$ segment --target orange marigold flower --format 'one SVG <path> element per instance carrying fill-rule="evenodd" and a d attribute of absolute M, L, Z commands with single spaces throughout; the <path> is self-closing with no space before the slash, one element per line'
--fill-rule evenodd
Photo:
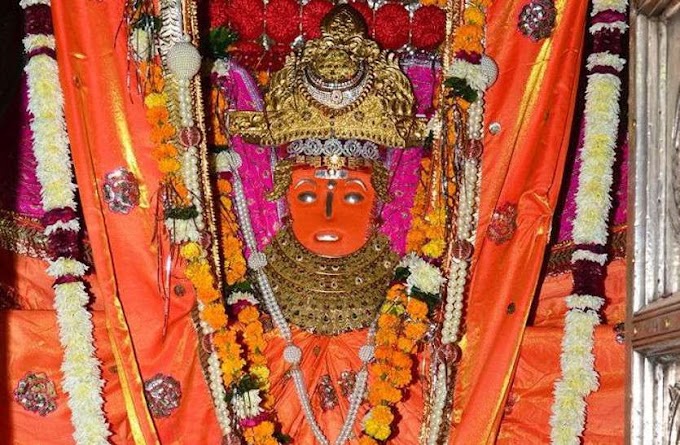
<path fill-rule="evenodd" d="M 383 424 L 390 424 L 394 420 L 394 416 L 390 407 L 384 405 L 380 405 L 375 407 L 370 410 L 370 415 L 374 420 Z"/>
<path fill-rule="evenodd" d="M 394 386 L 398 388 L 402 388 L 409 384 L 411 380 L 411 373 L 409 369 L 399 368 L 391 368 L 388 374 L 388 379 Z"/>
<path fill-rule="evenodd" d="M 399 326 L 400 322 L 400 318 L 393 314 L 388 313 L 384 313 L 379 316 L 378 323 L 379 328 L 389 329 L 394 330 Z"/>
<path fill-rule="evenodd" d="M 428 330 L 428 326 L 426 323 L 418 322 L 410 322 L 412 323 L 407 323 L 404 329 L 404 335 L 409 338 L 416 341 L 421 339 Z"/>
<path fill-rule="evenodd" d="M 226 278 L 228 284 L 232 285 L 240 281 L 244 278 L 247 268 L 245 261 L 234 261 L 229 263 L 229 267 Z"/>
<path fill-rule="evenodd" d="M 415 343 L 412 339 L 405 337 L 399 337 L 397 344 L 398 349 L 404 352 L 409 353 L 414 349 Z"/>
<path fill-rule="evenodd" d="M 248 306 L 242 310 L 238 313 L 237 317 L 239 321 L 245 324 L 253 323 L 253 322 L 258 320 L 260 315 L 258 310 L 253 306 Z"/>
<path fill-rule="evenodd" d="M 168 121 L 169 117 L 169 112 L 167 108 L 162 106 L 154 107 L 146 109 L 146 116 L 149 123 L 153 126 L 160 126 L 164 123 Z"/>
<path fill-rule="evenodd" d="M 369 364 L 369 371 L 370 375 L 376 377 L 377 379 L 384 380 L 389 376 L 390 367 L 382 362 L 377 361 Z"/>
<path fill-rule="evenodd" d="M 227 317 L 224 309 L 221 304 L 212 304 L 205 306 L 201 312 L 201 318 L 209 325 L 215 330 L 220 329 L 226 325 L 227 321 Z"/>
<path fill-rule="evenodd" d="M 379 360 L 389 360 L 392 355 L 395 352 L 391 345 L 387 344 L 389 345 L 380 345 L 376 346 L 374 354 L 376 359 Z"/>
<path fill-rule="evenodd" d="M 226 350 L 227 345 L 234 343 L 235 344 L 237 339 L 236 334 L 233 330 L 221 330 L 223 331 L 216 332 L 213 337 L 213 343 L 217 349 L 222 350 Z"/>
<path fill-rule="evenodd" d="M 396 367 L 406 369 L 411 369 L 412 364 L 412 360 L 410 355 L 398 350 L 394 350 L 389 359 L 392 364 Z"/>
<path fill-rule="evenodd" d="M 359 441 L 359 445 L 379 445 L 377 441 L 371 437 L 369 436 L 362 436 Z"/>
<path fill-rule="evenodd" d="M 398 300 L 405 295 L 405 286 L 402 284 L 396 284 L 391 287 L 390 288 L 387 293 L 387 299 L 395 301 Z"/>
<path fill-rule="evenodd" d="M 246 325 L 244 329 L 244 336 L 246 340 L 251 339 L 260 339 L 264 331 L 262 324 L 258 322 L 251 322 Z M 256 321 L 259 320 L 259 310 L 258 313 Z M 258 310 L 255 308 L 256 312 Z"/>
<path fill-rule="evenodd" d="M 398 337 L 395 331 L 390 329 L 379 329 L 377 333 L 376 332 L 375 343 L 378 345 L 394 345 L 397 341 Z"/>
<path fill-rule="evenodd" d="M 197 297 L 202 303 L 207 304 L 211 303 L 221 298 L 221 295 L 219 291 L 211 286 L 210 287 L 206 287 L 199 289 L 198 288 Z"/>
<path fill-rule="evenodd" d="M 221 179 L 217 181 L 218 189 L 221 195 L 226 195 L 232 192 L 232 187 L 231 182 L 225 179 Z"/>
<path fill-rule="evenodd" d="M 420 300 L 416 298 L 410 298 L 407 304 L 406 309 L 407 312 L 412 319 L 418 320 L 422 320 L 427 318 L 428 310 L 427 304 Z"/>
<path fill-rule="evenodd" d="M 401 400 L 402 394 L 400 390 L 396 388 L 390 383 L 386 381 L 376 380 L 369 389 L 368 400 L 373 405 L 379 405 L 383 403 L 393 404 Z"/>
<path fill-rule="evenodd" d="M 163 143 L 156 146 L 153 150 L 153 156 L 157 159 L 168 157 L 175 157 L 178 155 L 178 151 L 176 147 L 171 144 Z"/>
<path fill-rule="evenodd" d="M 160 171 L 165 174 L 173 173 L 178 171 L 181 167 L 180 163 L 177 159 L 173 158 L 164 158 L 159 161 L 158 167 Z"/>

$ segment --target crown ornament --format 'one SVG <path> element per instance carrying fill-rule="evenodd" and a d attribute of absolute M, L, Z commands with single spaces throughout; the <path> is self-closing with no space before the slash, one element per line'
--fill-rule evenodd
<path fill-rule="evenodd" d="M 415 117 L 415 100 L 409 79 L 401 70 L 393 54 L 380 50 L 377 43 L 367 37 L 367 29 L 362 17 L 349 5 L 338 5 L 323 20 L 321 37 L 305 42 L 299 50 L 289 55 L 283 68 L 272 75 L 270 87 L 265 96 L 265 111 L 231 111 L 229 115 L 229 127 L 232 134 L 239 135 L 246 141 L 260 145 L 281 145 L 296 141 L 324 140 L 365 141 L 392 147 L 408 147 L 422 145 L 426 132 L 426 120 Z"/>

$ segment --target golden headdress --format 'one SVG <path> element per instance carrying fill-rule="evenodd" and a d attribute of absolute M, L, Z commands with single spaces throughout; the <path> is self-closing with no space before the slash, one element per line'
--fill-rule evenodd
<path fill-rule="evenodd" d="M 265 111 L 237 111 L 229 113 L 231 133 L 241 135 L 246 141 L 263 145 L 277 145 L 300 140 L 361 140 L 394 147 L 408 147 L 422 144 L 425 133 L 425 121 L 415 118 L 414 96 L 409 80 L 401 70 L 393 55 L 380 49 L 375 42 L 366 37 L 366 26 L 361 16 L 349 5 L 341 5 L 334 8 L 322 22 L 322 37 L 305 43 L 301 51 L 289 55 L 283 68 L 272 75 L 270 88 L 265 97 Z"/>

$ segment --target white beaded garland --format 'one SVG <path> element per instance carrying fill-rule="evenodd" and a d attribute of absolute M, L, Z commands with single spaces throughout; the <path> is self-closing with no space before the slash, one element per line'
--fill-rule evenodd
<path fill-rule="evenodd" d="M 180 80 L 188 80 L 194 77 L 199 71 L 201 64 L 201 57 L 197 48 L 189 42 L 181 41 L 173 45 L 168 52 L 167 57 L 167 65 L 169 70 Z"/>
<path fill-rule="evenodd" d="M 499 71 L 498 66 L 494 60 L 490 57 L 484 54 L 481 59 L 480 66 L 482 72 L 486 80 L 486 90 L 493 85 L 497 79 Z"/>
<path fill-rule="evenodd" d="M 296 365 L 300 363 L 302 357 L 302 353 L 301 349 L 297 346 L 293 344 L 288 344 L 290 345 L 286 346 L 283 352 L 283 357 L 286 362 L 291 364 Z"/>
<path fill-rule="evenodd" d="M 262 270 L 267 264 L 267 258 L 265 252 L 256 252 L 251 253 L 248 259 L 248 267 L 253 270 L 258 271 Z"/>
<path fill-rule="evenodd" d="M 371 345 L 365 345 L 360 348 L 358 355 L 362 362 L 367 363 L 373 360 L 375 351 L 375 346 Z"/>

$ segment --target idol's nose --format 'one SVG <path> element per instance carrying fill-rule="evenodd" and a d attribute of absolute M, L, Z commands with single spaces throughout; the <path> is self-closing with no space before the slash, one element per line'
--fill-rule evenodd
<path fill-rule="evenodd" d="M 335 180 L 330 180 L 328 183 L 328 190 L 326 195 L 325 208 L 325 215 L 327 219 L 331 219 L 333 215 L 333 207 L 334 191 L 337 184 Z"/>
<path fill-rule="evenodd" d="M 327 219 L 331 219 L 333 215 L 333 206 L 334 192 L 330 189 L 327 193 L 326 197 L 325 206 L 325 215 Z"/>

